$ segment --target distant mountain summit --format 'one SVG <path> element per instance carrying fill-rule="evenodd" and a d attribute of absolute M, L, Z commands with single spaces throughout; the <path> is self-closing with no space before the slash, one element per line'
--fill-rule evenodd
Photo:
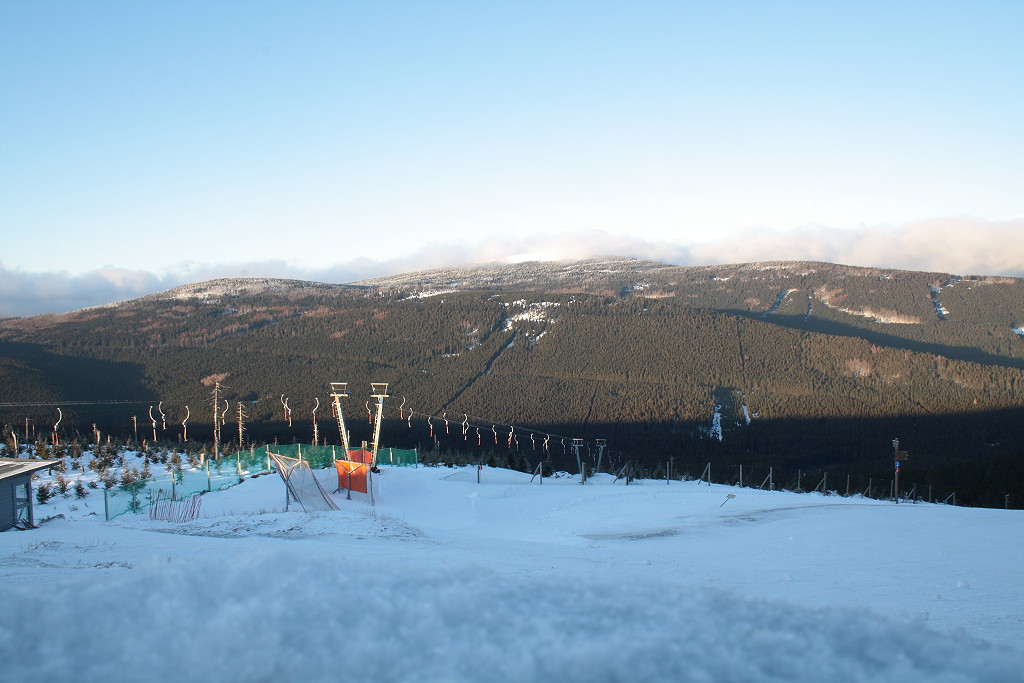
<path fill-rule="evenodd" d="M 397 292 L 429 289 L 450 291 L 499 290 L 557 291 L 605 294 L 648 291 L 704 282 L 749 282 L 764 280 L 855 278 L 919 279 L 923 275 L 937 287 L 964 278 L 953 275 L 803 261 L 771 261 L 735 264 L 679 266 L 637 258 L 608 256 L 582 259 L 519 261 L 514 262 L 498 261 L 458 266 L 436 268 L 365 279 L 342 284 L 279 278 L 222 278 L 183 285 L 131 300 L 140 302 L 170 300 L 216 300 L 226 297 L 242 297 L 266 295 L 331 295 L 354 289 L 372 289 Z"/>
<path fill-rule="evenodd" d="M 352 284 L 383 289 L 396 289 L 414 287 L 452 287 L 464 289 L 478 289 L 553 288 L 584 285 L 599 286 L 609 280 L 674 268 L 662 263 L 626 257 L 596 257 L 587 259 L 520 261 L 514 263 L 494 262 L 455 267 L 446 267 L 362 280 Z"/>
<path fill-rule="evenodd" d="M 300 294 L 305 293 L 314 294 L 331 292 L 346 286 L 293 279 L 269 278 L 220 278 L 211 280 L 187 284 L 134 299 L 133 301 L 189 300 L 191 299 L 206 300 L 219 299 L 223 297 L 232 297 L 268 294 Z"/>

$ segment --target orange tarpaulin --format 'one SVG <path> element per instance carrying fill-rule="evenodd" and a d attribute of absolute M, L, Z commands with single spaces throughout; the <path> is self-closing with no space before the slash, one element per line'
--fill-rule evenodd
<path fill-rule="evenodd" d="M 335 465 L 338 475 L 338 488 L 364 493 L 368 493 L 367 479 L 368 469 L 368 465 L 362 463 L 343 460 L 336 460 Z"/>
<path fill-rule="evenodd" d="M 351 449 L 347 451 L 349 460 L 356 463 L 363 463 L 370 464 L 372 460 L 372 451 L 364 449 Z"/>

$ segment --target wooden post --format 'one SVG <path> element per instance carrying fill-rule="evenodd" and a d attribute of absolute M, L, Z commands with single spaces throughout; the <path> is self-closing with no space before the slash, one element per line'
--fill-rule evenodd
<path fill-rule="evenodd" d="M 239 449 L 243 448 L 244 423 L 244 419 L 246 416 L 243 410 L 243 403 L 240 399 L 238 403 L 237 415 L 238 429 L 238 441 Z"/>
<path fill-rule="evenodd" d="M 214 381 L 214 385 L 212 401 L 213 405 L 213 423 L 214 433 L 213 456 L 216 460 L 218 454 L 220 435 L 219 395 L 219 382 Z"/>

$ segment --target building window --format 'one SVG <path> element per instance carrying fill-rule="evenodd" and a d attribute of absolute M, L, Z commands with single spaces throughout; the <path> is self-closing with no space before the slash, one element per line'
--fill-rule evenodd
<path fill-rule="evenodd" d="M 32 525 L 31 512 L 30 487 L 28 482 L 15 485 L 14 489 L 15 517 L 15 524 L 19 526 L 28 526 Z"/>

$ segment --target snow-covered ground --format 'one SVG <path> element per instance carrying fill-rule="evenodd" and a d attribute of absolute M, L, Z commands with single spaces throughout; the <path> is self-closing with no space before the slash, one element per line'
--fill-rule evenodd
<path fill-rule="evenodd" d="M 36 518 L 65 513 L 34 531 L 0 533 L 0 660 L 3 680 L 137 681 L 141 680 L 230 681 L 1020 681 L 1024 676 L 1024 518 L 1022 512 L 887 502 L 660 481 L 628 486 L 599 474 L 582 487 L 576 480 L 548 478 L 541 486 L 522 473 L 484 468 L 480 485 L 474 468 L 385 468 L 375 481 L 377 506 L 335 495 L 340 512 L 284 512 L 284 488 L 275 474 L 204 496 L 201 518 L 191 523 L 151 522 L 145 514 L 103 522 L 100 491 L 83 501 L 60 497 L 36 508 Z M 319 471 L 326 487 L 335 488 L 331 472 Z"/>

